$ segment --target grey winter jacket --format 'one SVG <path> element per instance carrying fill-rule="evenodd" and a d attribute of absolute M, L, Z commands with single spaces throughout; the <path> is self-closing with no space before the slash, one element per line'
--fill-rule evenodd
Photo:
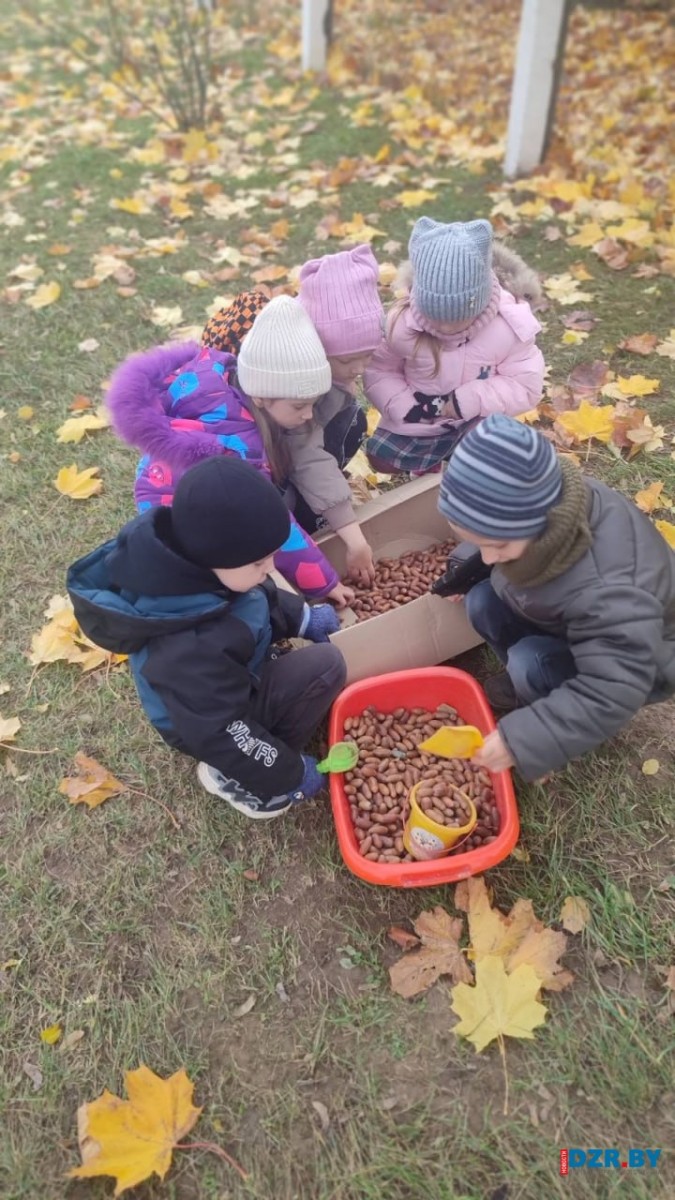
<path fill-rule="evenodd" d="M 675 554 L 644 514 L 621 494 L 594 480 L 584 479 L 588 490 L 588 515 L 593 541 L 587 553 L 563 574 L 540 586 L 513 586 L 497 566 L 490 577 L 494 589 L 508 607 L 549 634 L 566 639 L 578 673 L 548 695 L 503 717 L 498 726 L 522 776 L 531 781 L 586 753 L 617 733 L 643 705 L 663 700 L 675 692 Z"/>
<path fill-rule="evenodd" d="M 351 500 L 351 490 L 336 460 L 324 447 L 324 428 L 343 409 L 355 404 L 353 396 L 335 384 L 330 390 L 314 405 L 314 419 L 307 429 L 303 427 L 288 433 L 287 438 L 292 464 L 290 482 L 302 496 L 313 511 L 324 516 L 331 528 L 335 531 L 356 520 Z"/>

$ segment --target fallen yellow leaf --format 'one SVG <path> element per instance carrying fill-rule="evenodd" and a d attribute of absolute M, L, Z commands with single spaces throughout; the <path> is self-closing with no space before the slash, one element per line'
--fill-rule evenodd
<path fill-rule="evenodd" d="M 562 344 L 569 345 L 575 345 L 580 344 L 588 338 L 589 334 L 585 331 L 568 329 L 563 335 L 561 340 Z"/>
<path fill-rule="evenodd" d="M 618 376 L 617 381 L 618 386 L 624 396 L 630 397 L 634 397 L 653 394 L 659 391 L 660 387 L 660 380 L 647 378 L 640 374 L 627 377 Z"/>
<path fill-rule="evenodd" d="M 94 759 L 79 752 L 75 755 L 76 775 L 62 779 L 59 785 L 59 792 L 68 797 L 71 804 L 83 803 L 93 809 L 112 797 L 127 790 L 127 785 L 118 780 L 103 766 Z"/>
<path fill-rule="evenodd" d="M 656 528 L 661 534 L 663 536 L 670 547 L 675 550 L 675 524 L 672 523 L 665 520 L 658 520 L 654 522 Z"/>
<path fill-rule="evenodd" d="M 95 412 L 87 413 L 81 416 L 69 418 L 61 425 L 57 432 L 57 442 L 62 443 L 79 443 L 87 432 L 107 428 L 110 423 L 107 411 L 102 407 Z"/>
<path fill-rule="evenodd" d="M 561 909 L 560 920 L 564 929 L 573 934 L 579 933 L 589 923 L 591 914 L 589 906 L 583 898 L 578 896 L 568 896 L 565 900 Z"/>
<path fill-rule="evenodd" d="M 62 1027 L 57 1023 L 42 1030 L 40 1034 L 40 1038 L 42 1042 L 48 1045 L 53 1045 L 58 1042 L 62 1034 Z"/>
<path fill-rule="evenodd" d="M 137 1070 L 124 1072 L 128 1100 L 122 1100 L 105 1089 L 97 1100 L 81 1105 L 78 1111 L 78 1138 L 83 1165 L 67 1172 L 72 1178 L 90 1178 L 102 1175 L 114 1176 L 116 1180 L 115 1196 L 156 1174 L 163 1180 L 170 1168 L 173 1149 L 195 1124 L 202 1110 L 192 1104 L 194 1086 L 183 1068 L 167 1079 L 163 1079 L 142 1064 Z"/>
<path fill-rule="evenodd" d="M 437 197 L 438 193 L 423 188 L 413 190 L 406 190 L 398 194 L 395 199 L 403 208 L 418 208 Z"/>
<path fill-rule="evenodd" d="M 0 715 L 0 743 L 12 742 L 21 727 L 21 722 L 19 718 L 4 718 Z"/>
<path fill-rule="evenodd" d="M 483 877 L 472 877 L 457 886 L 455 893 L 455 907 L 467 912 L 471 944 L 468 955 L 469 960 L 477 963 L 489 956 L 496 955 L 502 958 L 509 973 L 524 963 L 531 966 L 537 975 L 540 987 L 556 991 L 564 990 L 573 980 L 572 973 L 562 968 L 559 959 L 566 949 L 567 941 L 563 933 L 546 927 L 535 916 L 531 901 L 524 899 L 517 900 L 508 915 L 492 907 Z"/>
<path fill-rule="evenodd" d="M 110 207 L 132 215 L 146 215 L 152 211 L 145 201 L 139 197 L 128 197 L 126 198 L 112 198 L 110 201 Z"/>
<path fill-rule="evenodd" d="M 24 302 L 29 306 L 35 310 L 41 309 L 52 304 L 59 299 L 61 292 L 61 287 L 57 282 L 53 281 L 42 285 Z"/>
<path fill-rule="evenodd" d="M 76 464 L 61 468 L 54 483 L 57 490 L 62 494 L 74 500 L 84 500 L 102 491 L 102 480 L 94 478 L 99 473 L 100 467 L 92 467 L 78 472 Z"/>
<path fill-rule="evenodd" d="M 452 989 L 452 1009 L 461 1019 L 452 1032 L 470 1040 L 479 1053 L 493 1040 L 507 1036 L 528 1039 L 534 1038 L 533 1030 L 544 1022 L 547 1010 L 537 999 L 541 983 L 531 966 L 521 965 L 512 973 L 508 975 L 501 957 L 489 956 L 476 965 L 476 982 L 474 987 L 462 982 Z"/>
<path fill-rule="evenodd" d="M 638 508 L 645 513 L 650 513 L 656 508 L 663 507 L 663 502 L 659 502 L 664 486 L 662 482 L 655 481 L 646 488 L 636 493 L 634 500 Z"/>
<path fill-rule="evenodd" d="M 659 759 L 651 758 L 642 763 L 642 773 L 647 776 L 651 776 L 657 774 L 660 769 Z"/>
<path fill-rule="evenodd" d="M 30 421 L 33 417 L 34 413 L 34 409 L 30 406 L 21 406 L 17 411 L 17 417 L 21 420 L 26 421 Z"/>
<path fill-rule="evenodd" d="M 610 441 L 614 425 L 615 410 L 614 406 L 597 406 L 590 404 L 587 400 L 582 400 L 577 410 L 566 410 L 558 414 L 555 424 L 559 425 L 569 434 L 579 442 L 594 438 L 599 441 L 606 443 Z"/>

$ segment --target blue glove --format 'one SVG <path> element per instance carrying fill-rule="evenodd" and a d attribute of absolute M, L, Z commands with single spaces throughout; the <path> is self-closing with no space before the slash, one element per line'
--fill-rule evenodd
<path fill-rule="evenodd" d="M 311 756 L 303 755 L 304 772 L 303 777 L 297 789 L 288 794 L 294 804 L 313 797 L 327 786 L 325 777 L 316 770 L 317 759 Z"/>
<path fill-rule="evenodd" d="M 302 636 L 315 643 L 329 642 L 329 634 L 339 631 L 340 626 L 339 619 L 335 610 L 329 603 L 309 607 L 309 617 Z"/>

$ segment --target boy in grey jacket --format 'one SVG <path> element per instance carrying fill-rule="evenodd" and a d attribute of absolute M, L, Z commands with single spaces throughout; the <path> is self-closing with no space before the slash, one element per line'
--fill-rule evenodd
<path fill-rule="evenodd" d="M 675 555 L 647 517 L 618 492 L 583 474 L 570 460 L 559 458 L 550 442 L 532 427 L 495 413 L 466 434 L 455 451 L 443 476 L 439 506 L 458 538 L 475 543 L 489 577 L 473 586 L 466 597 L 468 619 L 504 663 L 505 671 L 487 682 L 486 691 L 493 706 L 506 712 L 472 761 L 495 772 L 515 766 L 524 778 L 532 781 L 593 749 L 620 731 L 642 706 L 664 700 L 675 693 Z"/>

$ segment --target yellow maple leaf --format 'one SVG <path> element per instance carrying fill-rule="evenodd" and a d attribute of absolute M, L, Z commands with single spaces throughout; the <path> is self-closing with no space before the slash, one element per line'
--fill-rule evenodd
<path fill-rule="evenodd" d="M 105 408 L 101 407 L 94 412 L 75 417 L 69 418 L 57 429 L 57 442 L 62 443 L 79 443 L 87 432 L 106 428 L 110 425 L 109 417 Z"/>
<path fill-rule="evenodd" d="M 534 970 L 528 965 L 520 965 L 512 974 L 507 974 L 502 958 L 495 956 L 488 956 L 476 965 L 476 985 L 461 983 L 452 988 L 452 1009 L 462 1019 L 454 1028 L 454 1033 L 470 1040 L 479 1053 L 494 1039 L 506 1036 L 529 1039 L 534 1037 L 533 1030 L 544 1022 L 547 1010 L 537 999 L 541 984 Z"/>
<path fill-rule="evenodd" d="M 203 1110 L 192 1104 L 194 1086 L 183 1069 L 164 1080 L 144 1065 L 135 1070 L 124 1072 L 128 1100 L 123 1100 L 106 1090 L 94 1101 L 81 1105 L 78 1111 L 78 1138 L 83 1164 L 67 1173 L 73 1178 L 90 1178 L 102 1175 L 113 1176 L 116 1180 L 115 1196 L 156 1174 L 163 1180 L 170 1168 L 173 1149 L 195 1124 Z"/>
<path fill-rule="evenodd" d="M 85 803 L 89 808 L 95 808 L 110 798 L 127 790 L 127 786 L 116 778 L 96 760 L 78 752 L 75 757 L 77 775 L 63 778 L 59 785 L 59 793 L 68 797 L 71 804 Z"/>
<path fill-rule="evenodd" d="M 654 235 L 648 222 L 635 218 L 629 218 L 618 225 L 608 226 L 606 231 L 609 236 L 644 248 L 654 245 Z"/>
<path fill-rule="evenodd" d="M 675 524 L 672 523 L 665 520 L 658 520 L 654 522 L 656 528 L 661 534 L 672 549 L 675 550 Z"/>
<path fill-rule="evenodd" d="M 565 930 L 573 934 L 579 933 L 590 921 L 591 914 L 589 906 L 584 897 L 574 896 L 568 896 L 564 901 L 559 918 Z"/>
<path fill-rule="evenodd" d="M 589 332 L 578 330 L 573 330 L 566 330 L 561 339 L 562 344 L 567 345 L 576 345 L 581 343 L 587 339 L 589 335 Z"/>
<path fill-rule="evenodd" d="M 351 221 L 342 223 L 335 226 L 332 235 L 353 243 L 370 242 L 376 238 L 385 236 L 385 232 L 367 224 L 361 213 L 355 213 Z"/>
<path fill-rule="evenodd" d="M 664 507 L 664 502 L 660 498 L 664 486 L 662 482 L 655 481 L 644 489 L 635 494 L 634 501 L 639 509 L 646 513 L 650 513 L 656 508 Z"/>
<path fill-rule="evenodd" d="M 597 406 L 590 404 L 587 400 L 582 400 L 577 410 L 566 410 L 558 414 L 555 423 L 559 425 L 578 442 L 593 439 L 606 443 L 610 441 L 614 427 L 615 407 L 611 405 L 605 406 Z"/>
<path fill-rule="evenodd" d="M 395 198 L 402 207 L 407 208 L 416 208 L 420 207 L 428 201 L 436 198 L 439 193 L 430 191 L 424 188 L 413 190 L 406 190 L 398 194 Z"/>
<path fill-rule="evenodd" d="M 74 614 L 71 602 L 68 598 L 57 595 L 52 597 L 45 612 L 49 622 L 32 637 L 29 661 L 35 666 L 62 660 L 80 666 L 83 671 L 91 670 L 105 663 L 116 665 L 126 660 L 126 655 L 111 653 L 96 646 L 82 634 Z"/>
<path fill-rule="evenodd" d="M 193 216 L 194 212 L 188 203 L 178 197 L 172 197 L 169 206 L 171 214 L 178 220 L 185 220 Z"/>
<path fill-rule="evenodd" d="M 573 980 L 573 975 L 562 968 L 558 960 L 566 949 L 567 939 L 563 933 L 546 927 L 536 918 L 531 901 L 523 899 L 517 900 L 508 915 L 492 907 L 483 877 L 473 877 L 458 886 L 455 893 L 455 905 L 468 913 L 470 944 L 468 959 L 477 963 L 494 954 L 502 959 L 509 973 L 524 963 L 536 972 L 540 987 L 556 991 L 564 990 Z"/>
<path fill-rule="evenodd" d="M 21 420 L 25 421 L 29 421 L 33 419 L 34 413 L 34 409 L 30 406 L 21 406 L 17 411 L 17 417 Z"/>
<path fill-rule="evenodd" d="M 102 480 L 94 478 L 99 471 L 100 467 L 93 467 L 78 471 L 75 463 L 69 466 L 61 468 L 54 483 L 55 486 L 60 493 L 74 500 L 84 500 L 102 491 Z"/>
<path fill-rule="evenodd" d="M 42 1042 L 48 1045 L 53 1045 L 58 1042 L 62 1035 L 62 1027 L 57 1023 L 43 1029 L 40 1033 L 40 1038 Z"/>
<path fill-rule="evenodd" d="M 660 387 L 660 380 L 648 378 L 639 374 L 628 377 L 617 376 L 617 384 L 622 394 L 628 397 L 635 397 L 653 394 L 659 391 Z"/>
<path fill-rule="evenodd" d="M 133 215 L 144 215 L 148 214 L 152 211 L 145 200 L 137 196 L 138 197 L 116 198 L 112 198 L 109 203 L 111 208 Z"/>
<path fill-rule="evenodd" d="M 0 714 L 0 743 L 6 743 L 14 740 L 21 726 L 21 722 L 19 718 L 3 718 Z"/>
<path fill-rule="evenodd" d="M 35 310 L 41 309 L 52 304 L 59 299 L 61 292 L 61 287 L 57 282 L 53 281 L 42 285 L 24 302 L 29 306 Z"/>
<path fill-rule="evenodd" d="M 562 305 L 568 305 L 591 301 L 594 295 L 579 290 L 579 282 L 568 272 L 558 276 L 549 276 L 544 281 L 544 287 L 547 294 L 551 299 Z"/>
<path fill-rule="evenodd" d="M 576 234 L 566 239 L 569 245 L 577 246 L 583 248 L 588 248 L 603 238 L 604 234 L 603 230 L 599 224 L 595 222 L 585 222 Z"/>

